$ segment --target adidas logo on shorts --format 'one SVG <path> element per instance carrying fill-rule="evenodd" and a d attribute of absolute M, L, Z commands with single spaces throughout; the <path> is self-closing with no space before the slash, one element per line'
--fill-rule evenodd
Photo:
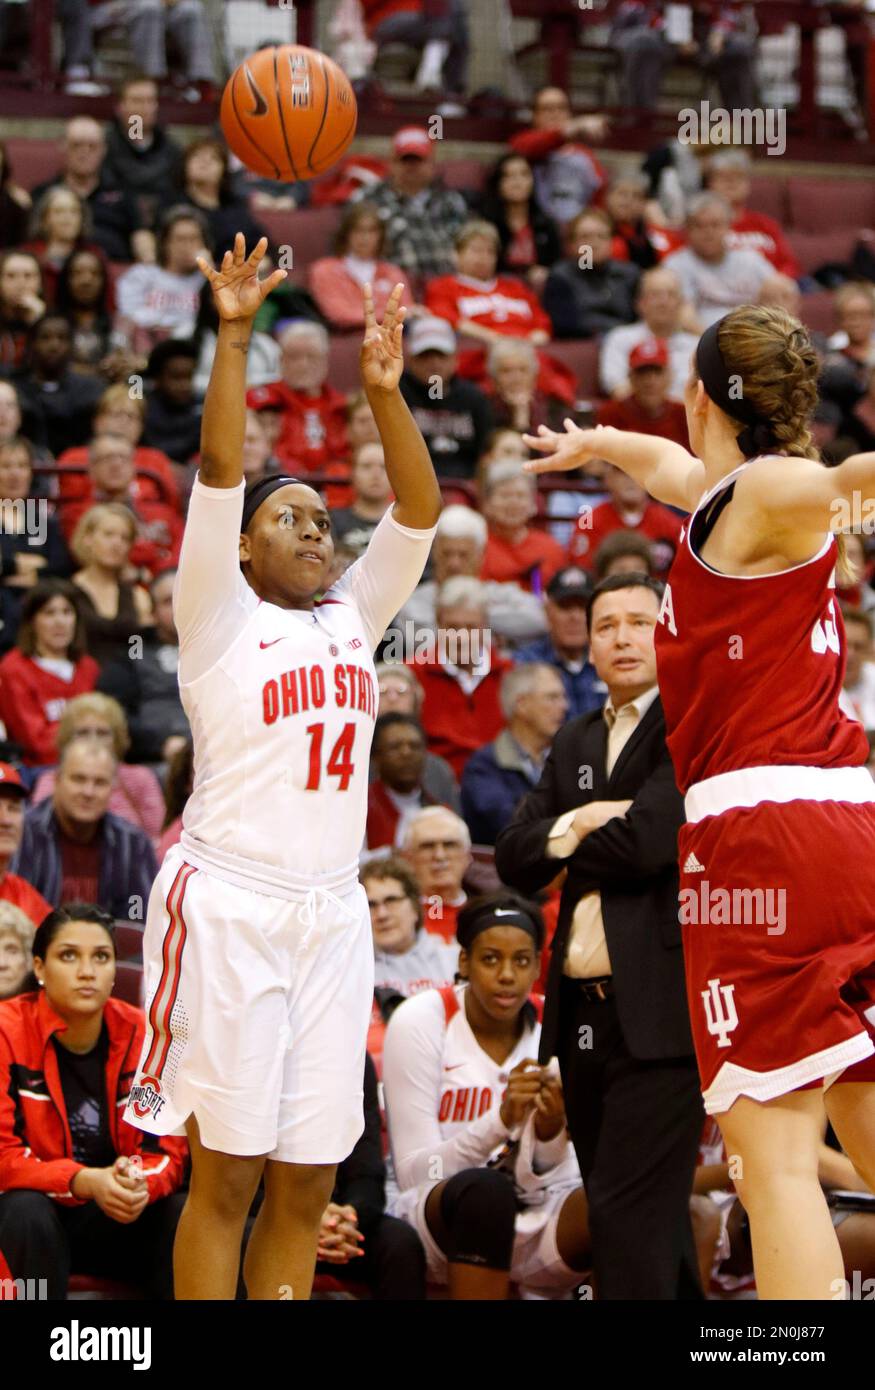
<path fill-rule="evenodd" d="M 691 852 L 684 863 L 683 868 L 684 873 L 688 873 L 704 872 L 704 866 L 700 863 L 695 854 Z"/>

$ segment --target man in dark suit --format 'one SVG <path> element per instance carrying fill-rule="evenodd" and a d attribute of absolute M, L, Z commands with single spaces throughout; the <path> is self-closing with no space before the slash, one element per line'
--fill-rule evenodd
<path fill-rule="evenodd" d="M 702 1297 L 688 1207 L 703 1117 L 686 1000 L 678 906 L 677 832 L 685 817 L 665 740 L 652 640 L 663 586 L 642 575 L 621 574 L 602 581 L 593 592 L 588 611 L 592 660 L 609 693 L 605 709 L 571 720 L 557 734 L 540 779 L 496 841 L 496 866 L 503 881 L 530 895 L 545 887 L 563 862 L 568 869 L 552 951 L 541 1042 L 541 1062 L 556 1054 L 561 1068 L 569 1127 L 587 1189 L 597 1298 L 670 1299 Z"/>

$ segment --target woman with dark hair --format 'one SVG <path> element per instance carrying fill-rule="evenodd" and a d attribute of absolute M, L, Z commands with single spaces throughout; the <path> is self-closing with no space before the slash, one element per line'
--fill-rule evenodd
<path fill-rule="evenodd" d="M 0 139 L 0 249 L 18 246 L 23 242 L 26 236 L 32 203 L 29 193 L 14 181 L 6 143 Z"/>
<path fill-rule="evenodd" d="M 251 215 L 247 199 L 235 195 L 231 180 L 229 152 L 224 142 L 211 136 L 204 136 L 191 142 L 184 150 L 181 177 L 182 186 L 180 204 L 190 204 L 206 219 L 214 254 L 219 261 L 226 251 L 233 249 L 235 233 L 241 231 L 249 243 L 255 244 L 266 232 Z"/>
<path fill-rule="evenodd" d="M 369 282 L 372 286 L 376 313 L 382 314 L 394 286 L 400 282 L 404 287 L 400 303 L 408 307 L 413 304 L 413 295 L 406 273 L 396 265 L 382 259 L 386 232 L 385 226 L 375 206 L 365 201 L 349 205 L 341 219 L 335 238 L 333 256 L 322 258 L 311 264 L 308 273 L 308 286 L 320 311 L 330 326 L 336 329 L 359 329 L 363 326 L 362 287 Z"/>
<path fill-rule="evenodd" d="M 112 349 L 114 299 L 105 258 L 98 248 L 81 247 L 73 250 L 61 266 L 55 289 L 56 309 L 70 321 L 73 333 L 73 349 L 71 363 L 74 370 L 88 374 L 96 374 L 103 369 L 103 363 Z"/>
<path fill-rule="evenodd" d="M 847 650 L 834 586 L 844 567 L 841 531 L 856 529 L 875 503 L 875 453 L 859 453 L 830 469 L 822 464 L 808 428 L 818 397 L 819 358 L 803 326 L 782 309 L 744 305 L 708 327 L 696 348 L 684 397 L 692 452 L 664 439 L 609 427 L 540 432 L 526 441 L 545 456 L 525 466 L 532 472 L 570 469 L 602 458 L 629 475 L 656 500 L 689 513 L 664 593 L 656 635 L 660 693 L 676 780 L 685 798 L 686 822 L 678 832 L 681 918 L 690 1013 L 706 1111 L 717 1117 L 729 1154 L 739 1157 L 734 1182 L 749 1219 L 759 1299 L 829 1300 L 845 1278 L 841 1253 L 818 1176 L 818 1154 L 827 1119 L 862 1179 L 875 1189 L 875 862 L 865 849 L 875 836 L 875 788 L 866 767 L 870 749 L 862 726 L 839 709 Z"/>
<path fill-rule="evenodd" d="M 541 1067 L 536 1060 L 540 1036 L 539 1000 L 529 998 L 539 972 L 545 930 L 538 907 L 507 889 L 468 901 L 458 915 L 459 985 L 418 993 L 397 1008 L 387 1027 L 383 1057 L 383 1080 L 392 1153 L 399 1190 L 389 1212 L 413 1224 L 425 1246 L 430 1278 L 448 1285 L 450 1299 L 507 1299 L 511 1281 L 545 1296 L 561 1297 L 580 1284 L 590 1261 L 586 1203 L 578 1167 L 566 1129 L 561 1083 L 553 1066 Z"/>
<path fill-rule="evenodd" d="M 198 256 L 211 257 L 209 230 L 203 212 L 185 204 L 176 204 L 167 211 L 159 224 L 157 236 L 157 265 L 135 264 L 119 278 L 116 288 L 118 307 L 116 333 L 125 336 L 131 352 L 147 355 L 158 341 L 169 336 L 187 338 L 193 329 L 199 305 L 202 280 L 197 267 Z"/>
<path fill-rule="evenodd" d="M 123 1111 L 145 1030 L 142 1010 L 111 996 L 117 966 L 113 918 L 92 904 L 72 903 L 48 914 L 33 936 L 33 988 L 0 1004 L 0 1260 L 15 1279 L 43 1281 L 43 1297 L 64 1300 L 71 1272 L 141 1282 L 150 1298 L 172 1299 L 172 1245 L 183 1200 L 177 1193 L 184 1175 L 186 1142 L 176 1137 L 154 1139 L 124 1121 Z M 144 1093 L 136 1102 L 148 1108 L 149 1096 Z"/>
<path fill-rule="evenodd" d="M 24 359 L 29 329 L 47 312 L 42 281 L 42 273 L 38 259 L 29 252 L 13 249 L 0 254 L 0 369 L 19 367 Z"/>
<path fill-rule="evenodd" d="M 0 660 L 0 715 L 9 738 L 21 747 L 24 762 L 32 766 L 50 765 L 59 761 L 56 737 L 61 717 L 68 701 L 95 688 L 98 674 L 97 662 L 86 653 L 84 625 L 75 589 L 64 579 L 51 579 L 40 582 L 28 592 L 23 602 L 16 646 Z"/>
<path fill-rule="evenodd" d="M 74 250 L 85 249 L 100 254 L 99 249 L 91 239 L 91 214 L 88 205 L 71 189 L 64 185 L 57 185 L 47 191 L 33 211 L 31 222 L 31 238 L 22 249 L 29 251 L 38 259 L 42 270 L 47 302 L 51 307 L 55 307 L 58 276 L 62 267 Z"/>
<path fill-rule="evenodd" d="M 560 233 L 553 219 L 541 210 L 534 197 L 534 176 L 528 160 L 522 155 L 511 152 L 502 156 L 489 174 L 485 191 L 477 201 L 477 214 L 497 228 L 500 240 L 500 249 L 497 268 L 500 273 L 517 275 L 526 279 L 537 292 L 541 289 L 552 266 L 562 255 Z"/>

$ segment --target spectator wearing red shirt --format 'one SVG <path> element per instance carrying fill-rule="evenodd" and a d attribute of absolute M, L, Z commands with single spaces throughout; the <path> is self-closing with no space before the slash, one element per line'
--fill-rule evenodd
<path fill-rule="evenodd" d="M 409 819 L 425 806 L 439 804 L 424 785 L 426 750 L 425 734 L 416 716 L 397 711 L 380 714 L 375 725 L 372 748 L 372 763 L 377 776 L 369 783 L 366 830 L 366 844 L 369 851 L 402 846 Z"/>
<path fill-rule="evenodd" d="M 626 399 L 606 401 L 597 412 L 597 424 L 663 437 L 674 441 L 686 449 L 690 449 L 685 409 L 680 402 L 669 399 L 671 380 L 669 345 L 664 339 L 649 339 L 634 347 L 629 358 L 629 379 L 632 392 Z"/>
<path fill-rule="evenodd" d="M 410 864 L 420 886 L 424 929 L 450 942 L 455 942 L 457 913 L 467 900 L 463 879 L 472 861 L 470 833 L 464 820 L 446 807 L 432 806 L 419 811 L 408 823 L 404 843 L 404 856 Z"/>
<path fill-rule="evenodd" d="M 431 751 L 445 758 L 459 778 L 470 753 L 496 736 L 504 722 L 499 697 L 500 678 L 511 663 L 494 653 L 489 635 L 486 598 L 480 581 L 463 576 L 457 576 L 446 581 L 439 591 L 436 603 L 436 642 L 427 663 L 417 664 L 416 671 L 424 691 L 421 720 Z"/>
<path fill-rule="evenodd" d="M 708 190 L 723 198 L 731 208 L 732 219 L 728 242 L 729 249 L 745 249 L 759 252 L 781 273 L 795 280 L 799 278 L 802 272 L 780 225 L 775 219 L 764 213 L 754 211 L 747 206 L 751 188 L 750 159 L 744 151 L 728 150 L 716 154 L 709 159 L 706 170 L 706 182 Z"/>
<path fill-rule="evenodd" d="M 118 435 L 104 433 L 93 439 L 88 447 L 90 495 L 86 500 L 67 504 L 61 508 L 61 524 L 66 540 L 71 539 L 81 518 L 97 503 L 119 503 L 129 509 L 137 522 L 137 537 L 131 548 L 129 562 L 138 569 L 145 570 L 149 579 L 163 568 L 177 565 L 183 532 L 183 523 L 179 513 L 165 503 L 143 496 L 143 483 L 136 477 L 134 450 L 128 440 Z"/>
<path fill-rule="evenodd" d="M 517 278 L 495 275 L 501 243 L 498 230 L 490 223 L 480 220 L 467 223 L 458 233 L 455 243 L 456 274 L 431 279 L 426 285 L 425 304 L 431 313 L 449 321 L 458 332 L 491 343 L 504 336 L 526 339 L 537 345 L 548 342 L 552 332 L 551 321 L 532 290 Z"/>
<path fill-rule="evenodd" d="M 652 269 L 671 251 L 679 248 L 685 240 L 683 232 L 650 224 L 645 218 L 649 180 L 643 173 L 629 172 L 613 178 L 605 194 L 605 208 L 613 222 L 613 237 L 611 245 L 611 257 L 615 260 L 632 262 L 644 270 Z"/>
<path fill-rule="evenodd" d="M 145 425 L 146 403 L 141 397 L 131 397 L 129 385 L 121 382 L 108 387 L 98 401 L 92 425 L 93 438 L 108 433 L 125 438 L 133 446 L 139 498 L 160 501 L 180 511 L 179 491 L 172 461 L 163 451 L 140 445 Z M 87 466 L 89 461 L 89 444 L 64 450 L 57 460 L 59 468 L 70 471 L 60 473 L 58 480 L 58 496 L 61 504 L 84 500 L 93 500 L 92 482 L 87 474 L 71 471 L 74 466 Z"/>
<path fill-rule="evenodd" d="M 490 527 L 480 576 L 482 580 L 518 583 L 523 589 L 540 594 L 565 562 L 561 546 L 548 533 L 530 528 L 529 523 L 537 512 L 536 485 L 533 476 L 524 473 L 516 460 L 498 460 L 486 470 L 483 486 L 483 513 Z"/>
<path fill-rule="evenodd" d="M 329 348 L 328 334 L 320 324 L 303 320 L 290 325 L 281 336 L 281 380 L 247 391 L 247 405 L 259 411 L 279 411 L 279 426 L 273 445 L 274 454 L 282 466 L 296 472 L 336 471 L 338 463 L 345 477 L 348 449 L 346 397 L 327 383 Z"/>
<path fill-rule="evenodd" d="M 594 508 L 583 507 L 568 547 L 568 562 L 591 570 L 600 545 L 607 536 L 620 529 L 639 532 L 652 542 L 653 568 L 657 577 L 662 578 L 669 569 L 679 542 L 681 520 L 676 514 L 664 506 L 652 500 L 640 485 L 611 465 L 604 465 L 603 483 L 611 497 Z"/>
<path fill-rule="evenodd" d="M 376 208 L 367 202 L 358 202 L 347 207 L 336 233 L 333 256 L 320 258 L 311 264 L 308 273 L 308 284 L 319 310 L 332 327 L 339 330 L 362 329 L 364 322 L 364 304 L 362 291 L 365 284 L 372 285 L 375 312 L 381 321 L 388 298 L 397 283 L 405 285 L 400 303 L 409 308 L 414 303 L 411 288 L 404 270 L 382 258 L 386 237 L 386 228 Z"/>
<path fill-rule="evenodd" d="M 7 902 L 20 909 L 36 928 L 52 909 L 44 897 L 25 879 L 9 871 L 8 867 L 19 847 L 21 841 L 27 792 L 18 771 L 8 763 L 0 763 L 0 901 Z"/>
<path fill-rule="evenodd" d="M 9 738 L 21 747 L 23 761 L 32 767 L 53 764 L 58 760 L 56 736 L 61 716 L 69 700 L 96 687 L 98 664 L 85 653 L 85 630 L 75 591 L 67 581 L 52 579 L 37 584 L 24 598 L 16 646 L 0 660 L 0 715 Z"/>
<path fill-rule="evenodd" d="M 605 120 L 597 116 L 572 117 L 569 97 L 560 88 L 548 86 L 537 92 L 533 105 L 532 128 L 513 136 L 509 142 L 512 150 L 528 159 L 534 169 L 536 199 L 543 211 L 560 225 L 568 223 L 597 199 L 606 181 L 605 172 L 592 150 L 580 142 L 580 136 L 598 140 L 605 133 Z"/>

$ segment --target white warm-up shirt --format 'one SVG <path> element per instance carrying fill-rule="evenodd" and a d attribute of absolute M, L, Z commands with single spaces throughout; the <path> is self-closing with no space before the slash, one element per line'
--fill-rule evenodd
<path fill-rule="evenodd" d="M 467 985 L 461 984 L 448 989 L 423 991 L 406 1000 L 392 1015 L 385 1035 L 382 1077 L 395 1177 L 402 1194 L 408 1189 L 420 1189 L 469 1168 L 484 1166 L 512 1137 L 521 1139 L 513 1175 L 521 1200 L 542 1200 L 545 1191 L 573 1190 L 582 1184 L 578 1164 L 565 1130 L 547 1144 L 536 1139 L 531 1115 L 519 1134 L 507 1130 L 499 1114 L 510 1071 L 526 1057 L 537 1058 L 541 1023 L 525 1029 L 511 1054 L 500 1065 L 480 1047 L 467 1020 L 464 1002 Z"/>
<path fill-rule="evenodd" d="M 195 481 L 172 599 L 180 644 L 179 680 L 182 702 L 191 724 L 194 746 L 194 788 L 183 813 L 182 847 L 191 858 L 235 881 L 295 890 L 311 885 L 331 888 L 355 879 L 366 819 L 369 757 L 379 698 L 372 654 L 392 618 L 419 582 L 435 531 L 402 527 L 387 511 L 364 553 L 310 610 L 282 608 L 260 600 L 241 574 L 238 555 L 244 488 L 214 489 Z"/>

